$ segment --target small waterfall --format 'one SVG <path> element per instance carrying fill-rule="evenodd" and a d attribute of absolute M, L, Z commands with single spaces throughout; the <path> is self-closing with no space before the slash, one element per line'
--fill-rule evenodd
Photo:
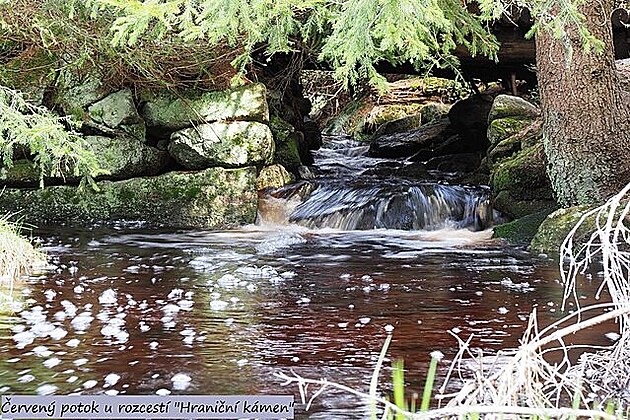
<path fill-rule="evenodd" d="M 492 212 L 490 208 L 490 198 L 488 189 L 434 184 L 413 184 L 401 183 L 397 185 L 359 186 L 338 185 L 333 183 L 322 183 L 302 203 L 296 206 L 289 218 L 290 222 L 313 228 L 335 228 L 345 230 L 390 229 L 411 230 L 433 230 L 448 227 L 482 230 L 491 225 Z"/>
<path fill-rule="evenodd" d="M 260 201 L 259 223 L 290 223 L 312 228 L 331 228 L 345 230 L 393 229 L 402 230 L 434 230 L 445 228 L 484 230 L 492 225 L 493 213 L 489 188 L 445 184 L 437 181 L 412 180 L 396 176 L 397 171 L 408 163 L 400 160 L 371 158 L 366 156 L 367 146 L 345 137 L 338 137 L 329 142 L 315 154 L 315 172 L 318 176 L 315 180 L 298 183 L 274 191 Z M 374 174 L 374 168 L 386 167 L 389 173 Z"/>

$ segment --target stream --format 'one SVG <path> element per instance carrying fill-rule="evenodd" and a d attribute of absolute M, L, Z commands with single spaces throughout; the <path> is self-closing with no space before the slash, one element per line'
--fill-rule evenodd
<path fill-rule="evenodd" d="M 368 158 L 365 146 L 346 137 L 329 138 L 315 158 L 314 179 L 272 192 L 261 199 L 259 224 L 229 231 L 169 231 L 147 227 L 139 222 L 79 229 L 70 227 L 41 227 L 36 232 L 51 261 L 51 270 L 18 286 L 14 315 L 0 318 L 0 393 L 18 394 L 244 394 L 294 394 L 299 402 L 298 389 L 283 386 L 273 373 L 291 371 L 308 378 L 324 378 L 367 392 L 373 369 L 386 335 L 394 334 L 386 364 L 393 359 L 404 359 L 409 390 L 420 392 L 432 351 L 439 350 L 446 356 L 440 367 L 441 377 L 459 348 L 449 331 L 465 339 L 474 334 L 471 345 L 492 354 L 501 349 L 516 348 L 533 306 L 537 308 L 541 326 L 561 317 L 562 288 L 556 263 L 490 239 L 492 214 L 487 188 L 448 185 L 450 174 L 429 172 L 423 182 L 390 174 L 420 170 L 403 161 Z M 296 404 L 297 419 L 369 419 L 367 403 L 332 389 L 318 397 L 309 411 Z M 599 282 L 581 279 L 580 298 L 589 302 Z M 608 325 L 589 331 L 591 341 L 607 344 Z M 389 391 L 389 370 L 383 369 L 381 390 Z"/>

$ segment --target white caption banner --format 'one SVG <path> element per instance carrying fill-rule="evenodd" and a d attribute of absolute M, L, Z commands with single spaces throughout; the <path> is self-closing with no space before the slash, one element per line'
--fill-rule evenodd
<path fill-rule="evenodd" d="M 197 395 L 159 396 L 117 396 L 95 395 L 67 396 L 39 396 L 5 395 L 1 397 L 0 419 L 96 419 L 100 418 L 131 419 L 188 419 L 192 418 L 217 419 L 294 419 L 294 396 L 280 395 L 243 396 L 231 395 L 201 396 Z"/>

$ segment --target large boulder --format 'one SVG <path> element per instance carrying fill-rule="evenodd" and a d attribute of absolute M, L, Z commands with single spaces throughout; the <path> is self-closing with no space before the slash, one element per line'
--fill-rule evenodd
<path fill-rule="evenodd" d="M 584 214 L 592 208 L 588 206 L 578 206 L 576 207 L 566 208 L 560 209 L 552 213 L 543 221 L 531 242 L 530 247 L 530 252 L 542 253 L 557 257 L 561 246 L 565 238 Z M 577 230 L 575 237 L 575 242 L 578 246 L 588 240 L 591 232 L 595 227 L 595 219 L 594 216 L 586 220 L 584 224 Z"/>
<path fill-rule="evenodd" d="M 269 126 L 272 132 L 275 145 L 275 149 L 273 162 L 281 165 L 296 174 L 299 167 L 308 162 L 309 154 L 308 147 L 304 139 L 300 145 L 298 134 L 295 131 L 293 126 L 279 117 L 271 117 Z M 303 156 L 308 159 L 303 161 Z"/>
<path fill-rule="evenodd" d="M 512 156 L 493 165 L 490 178 L 490 185 L 495 197 L 494 207 L 511 218 L 517 218 L 555 206 L 552 190 L 546 172 L 546 160 L 542 143 L 538 143 L 533 146 L 525 148 Z"/>
<path fill-rule="evenodd" d="M 113 93 L 88 107 L 88 113 L 91 119 L 98 123 L 113 129 L 119 129 L 141 141 L 145 141 L 145 127 L 144 122 L 137 111 L 132 92 L 127 88 Z"/>
<path fill-rule="evenodd" d="M 230 167 L 239 167 L 271 163 L 274 151 L 274 145 L 273 136 L 268 126 L 259 122 L 235 121 L 233 122 L 217 122 L 209 124 L 203 124 L 193 128 L 183 129 L 172 134 L 168 149 L 170 154 L 179 164 L 188 169 L 202 169 L 215 166 Z"/>
<path fill-rule="evenodd" d="M 519 97 L 508 95 L 498 95 L 494 100 L 488 116 L 488 122 L 495 120 L 509 117 L 514 118 L 521 118 L 534 119 L 540 116 L 540 111 L 538 107 Z"/>
<path fill-rule="evenodd" d="M 202 92 L 185 92 L 178 94 L 166 91 L 156 94 L 147 94 L 144 98 L 146 102 L 141 109 L 141 114 L 147 125 L 155 135 L 167 135 L 174 131 L 199 124 L 219 121 L 234 120 L 246 120 L 264 122 L 269 121 L 269 110 L 266 97 L 266 89 L 264 85 L 256 83 L 224 91 Z"/>
<path fill-rule="evenodd" d="M 96 178 L 120 180 L 146 175 L 154 175 L 160 172 L 170 159 L 167 153 L 141 143 L 134 139 L 124 138 L 112 138 L 97 136 L 86 136 L 86 145 L 98 158 L 100 167 L 108 173 Z M 38 185 L 40 178 L 38 169 L 29 160 L 19 160 L 11 167 L 3 167 L 0 171 L 0 185 L 11 187 L 29 187 Z M 79 177 L 75 176 L 70 169 L 62 178 L 44 178 L 45 184 L 75 183 L 79 182 Z"/>
<path fill-rule="evenodd" d="M 487 147 L 487 139 L 486 139 L 488 123 L 488 118 L 493 102 L 492 96 L 488 95 L 477 94 L 455 103 L 451 108 L 448 115 L 454 129 L 462 138 L 467 139 L 472 142 L 473 140 L 479 145 L 478 150 Z"/>
<path fill-rule="evenodd" d="M 256 168 L 250 167 L 232 170 L 213 168 L 203 171 L 187 173 L 175 172 L 153 177 L 139 178 L 116 182 L 104 181 L 98 183 L 99 191 L 71 186 L 54 186 L 31 190 L 15 189 L 5 189 L 0 196 L 0 210 L 3 214 L 19 212 L 26 222 L 40 224 L 52 223 L 89 224 L 96 222 L 127 221 L 143 221 L 150 224 L 174 228 L 224 229 L 255 222 L 257 199 L 256 186 Z"/>

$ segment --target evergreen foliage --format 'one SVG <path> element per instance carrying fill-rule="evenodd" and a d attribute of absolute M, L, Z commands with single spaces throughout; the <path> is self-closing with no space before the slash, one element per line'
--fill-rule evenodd
<path fill-rule="evenodd" d="M 110 12 L 116 16 L 112 27 L 112 45 L 119 47 L 134 45 L 147 37 L 154 39 L 178 38 L 183 42 L 205 40 L 211 48 L 224 44 L 243 46 L 243 52 L 232 63 L 241 71 L 252 61 L 252 52 L 262 47 L 268 55 L 304 49 L 303 44 L 316 44 L 320 46 L 317 59 L 328 62 L 335 69 L 337 76 L 347 84 L 368 81 L 373 84 L 380 84 L 384 79 L 376 72 L 375 64 L 383 60 L 395 64 L 411 62 L 419 69 L 430 70 L 437 67 L 457 68 L 457 60 L 452 53 L 458 45 L 466 48 L 473 56 L 481 54 L 495 60 L 499 44 L 487 28 L 490 22 L 513 10 L 526 8 L 532 13 L 535 23 L 530 34 L 542 29 L 550 31 L 559 39 L 568 38 L 566 27 L 577 27 L 585 49 L 601 50 L 602 44 L 590 35 L 584 24 L 585 18 L 578 10 L 585 0 L 570 0 L 559 2 L 552 0 L 479 0 L 470 4 L 459 0 L 346 0 L 340 1 L 318 0 L 89 0 L 88 4 L 94 17 Z M 567 40 L 566 45 L 569 50 L 572 44 Z"/>
<path fill-rule="evenodd" d="M 58 117 L 45 108 L 32 105 L 25 100 L 19 92 L 0 86 L 0 131 L 2 135 L 0 139 L 0 156 L 4 167 L 12 167 L 15 151 L 22 150 L 33 156 L 33 162 L 40 171 L 40 185 L 43 186 L 45 177 L 62 177 L 66 174 L 72 174 L 78 177 L 82 176 L 82 185 L 89 183 L 92 187 L 96 188 L 93 177 L 107 173 L 101 169 L 97 158 L 87 145 L 84 138 L 65 128 L 72 121 Z"/>

